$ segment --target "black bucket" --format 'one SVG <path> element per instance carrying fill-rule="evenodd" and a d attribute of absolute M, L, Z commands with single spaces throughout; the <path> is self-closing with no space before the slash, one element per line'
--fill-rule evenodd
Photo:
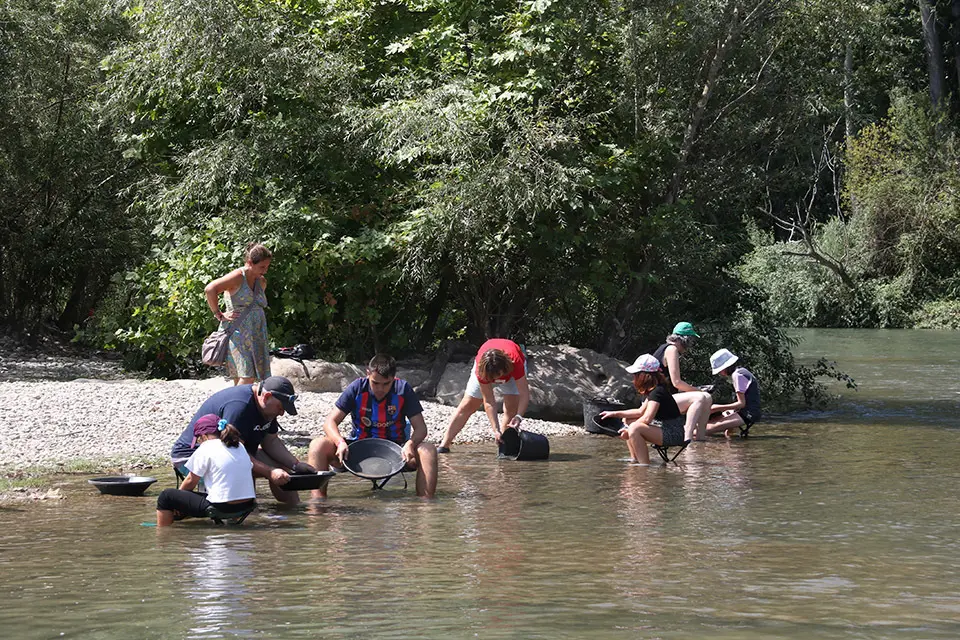
<path fill-rule="evenodd" d="M 618 411 L 627 409 L 628 405 L 613 399 L 606 398 L 594 397 L 583 402 L 583 409 L 584 427 L 587 432 L 596 434 L 611 435 L 615 436 L 617 434 L 600 428 L 594 421 L 594 417 L 604 411 Z"/>
<path fill-rule="evenodd" d="M 543 460 L 549 458 L 549 442 L 546 436 L 529 431 L 518 431 L 512 427 L 503 431 L 499 448 L 499 457 L 515 460 Z"/>

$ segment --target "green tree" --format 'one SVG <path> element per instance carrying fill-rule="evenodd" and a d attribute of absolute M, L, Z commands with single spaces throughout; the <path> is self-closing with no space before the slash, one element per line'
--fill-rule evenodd
<path fill-rule="evenodd" d="M 96 110 L 96 95 L 103 78 L 100 61 L 126 32 L 126 21 L 102 3 L 82 0 L 60 2 L 11 0 L 0 4 L 0 216 L 5 222 L 0 227 L 0 318 L 21 329 L 52 321 L 66 330 L 84 321 L 101 298 L 112 274 L 130 263 L 142 250 L 144 237 L 140 220 L 128 214 L 125 194 L 131 162 L 123 159 L 113 146 L 110 131 L 99 126 Z"/>

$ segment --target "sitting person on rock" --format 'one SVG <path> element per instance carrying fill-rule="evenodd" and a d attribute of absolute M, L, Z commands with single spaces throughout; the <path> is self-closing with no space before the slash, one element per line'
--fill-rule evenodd
<path fill-rule="evenodd" d="M 681 322 L 676 325 L 664 344 L 660 345 L 652 354 L 660 364 L 670 391 L 681 413 L 686 414 L 685 438 L 703 440 L 706 435 L 706 424 L 709 419 L 712 395 L 684 381 L 680 373 L 680 355 L 689 351 L 699 337 L 691 323 Z"/>
<path fill-rule="evenodd" d="M 244 513 L 255 506 L 255 492 L 253 476 L 253 465 L 250 455 L 241 446 L 241 435 L 237 428 L 215 414 L 207 414 L 196 420 L 193 426 L 193 439 L 191 444 L 197 448 L 184 464 L 188 472 L 178 489 L 166 489 L 161 492 L 157 501 L 156 523 L 158 527 L 169 526 L 177 519 L 188 517 L 207 518 L 207 510 L 212 506 L 224 515 Z M 208 493 L 197 493 L 193 491 L 202 480 Z"/>
<path fill-rule="evenodd" d="M 722 433 L 728 437 L 735 434 L 734 430 L 739 428 L 741 435 L 745 436 L 753 424 L 761 418 L 760 397 L 759 384 L 752 373 L 744 367 L 737 367 L 738 357 L 726 349 L 720 349 L 710 356 L 710 361 L 713 373 L 731 378 L 735 395 L 735 401 L 728 404 L 713 404 L 710 410 L 712 415 L 706 430 L 708 435 L 718 435 Z"/>
<path fill-rule="evenodd" d="M 528 406 L 530 394 L 526 371 L 526 357 L 522 349 L 512 340 L 494 338 L 485 342 L 478 351 L 464 395 L 448 425 L 438 449 L 438 453 L 448 453 L 453 441 L 482 403 L 498 444 L 503 429 L 518 426 Z M 502 423 L 498 423 L 494 389 L 495 385 L 501 391 L 503 398 L 503 414 Z"/>
<path fill-rule="evenodd" d="M 311 441 L 308 456 L 310 462 L 317 470 L 326 471 L 335 460 L 340 467 L 349 456 L 348 443 L 359 439 L 378 438 L 390 440 L 402 446 L 402 453 L 408 470 L 416 469 L 416 491 L 418 496 L 432 498 L 436 491 L 438 468 L 436 449 L 433 444 L 425 441 L 427 430 L 422 407 L 415 391 L 405 380 L 396 378 L 397 365 L 394 358 L 385 354 L 378 354 L 371 359 L 366 370 L 366 377 L 356 379 L 342 392 L 324 423 L 324 435 Z M 348 438 L 341 437 L 339 426 L 349 413 L 352 419 L 352 430 Z M 312 491 L 313 498 L 326 497 L 326 488 Z"/>
<path fill-rule="evenodd" d="M 289 471 L 315 471 L 310 466 L 299 461 L 286 447 L 277 434 L 279 430 L 277 419 L 285 413 L 296 415 L 297 411 L 294 402 L 297 398 L 292 384 L 286 377 L 272 376 L 261 382 L 226 388 L 215 393 L 203 403 L 174 445 L 171 454 L 173 465 L 180 475 L 186 476 L 189 469 L 184 467 L 184 463 L 193 453 L 195 448 L 194 425 L 202 417 L 211 413 L 225 419 L 239 431 L 244 446 L 252 461 L 254 477 L 268 478 L 272 493 L 278 501 L 288 504 L 295 504 L 300 501 L 297 492 L 285 491 L 281 488 L 290 478 Z"/>
<path fill-rule="evenodd" d="M 668 382 L 661 369 L 659 361 L 651 354 L 643 354 L 632 365 L 626 368 L 627 372 L 632 373 L 634 386 L 638 394 L 646 397 L 640 408 L 614 411 L 605 411 L 600 413 L 601 418 L 613 417 L 623 419 L 627 424 L 620 432 L 620 438 L 626 440 L 631 456 L 631 462 L 649 466 L 650 461 L 647 443 L 663 446 L 672 446 L 681 445 L 685 440 L 685 421 L 669 389 Z"/>

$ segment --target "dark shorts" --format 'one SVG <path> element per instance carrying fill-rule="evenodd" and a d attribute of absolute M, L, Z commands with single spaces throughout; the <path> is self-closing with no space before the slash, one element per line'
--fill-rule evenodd
<path fill-rule="evenodd" d="M 685 425 L 686 419 L 682 416 L 669 419 L 665 421 L 653 420 L 653 426 L 657 426 L 661 429 L 663 442 L 662 446 L 668 447 L 681 445 L 685 440 Z"/>
<path fill-rule="evenodd" d="M 255 504 L 255 499 L 237 503 L 212 503 L 207 500 L 207 494 L 169 488 L 162 491 L 157 500 L 157 510 L 176 512 L 185 517 L 195 517 L 200 518 L 207 517 L 207 511 L 211 506 L 223 513 L 238 513 L 246 511 Z"/>
<path fill-rule="evenodd" d="M 762 414 L 759 412 L 752 412 L 746 409 L 742 409 L 737 412 L 743 420 L 746 427 L 750 427 L 751 426 L 762 418 Z"/>

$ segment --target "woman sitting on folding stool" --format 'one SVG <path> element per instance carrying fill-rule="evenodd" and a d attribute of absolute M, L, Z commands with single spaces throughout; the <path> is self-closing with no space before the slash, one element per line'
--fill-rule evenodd
<path fill-rule="evenodd" d="M 665 447 L 681 445 L 685 442 L 685 419 L 671 393 L 668 382 L 661 369 L 659 361 L 653 355 L 643 354 L 633 364 L 625 369 L 632 374 L 634 387 L 638 393 L 646 397 L 640 408 L 615 411 L 605 411 L 600 414 L 601 418 L 611 417 L 624 419 L 629 424 L 620 430 L 620 438 L 626 440 L 631 456 L 631 462 L 646 465 L 650 463 L 647 443 Z"/>
<path fill-rule="evenodd" d="M 187 517 L 208 517 L 208 510 L 212 507 L 228 518 L 231 514 L 243 515 L 256 506 L 252 459 L 242 444 L 239 430 L 215 414 L 207 414 L 198 419 L 194 425 L 194 445 L 200 443 L 185 464 L 189 473 L 177 489 L 165 489 L 157 498 L 157 527 L 169 526 L 177 519 Z M 202 479 L 207 490 L 206 494 L 192 492 Z"/>

